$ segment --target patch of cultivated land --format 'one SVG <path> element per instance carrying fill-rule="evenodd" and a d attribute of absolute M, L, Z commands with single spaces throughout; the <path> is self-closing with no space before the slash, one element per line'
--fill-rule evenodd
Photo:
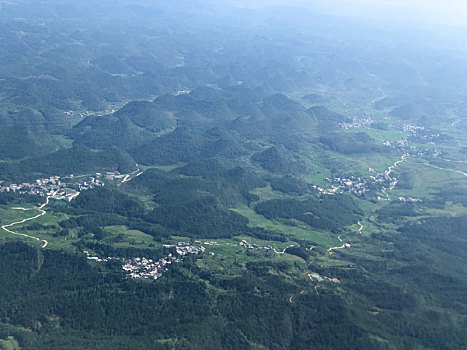
<path fill-rule="evenodd" d="M 12 222 L 16 222 L 41 213 L 37 210 L 33 209 L 29 207 L 19 205 L 17 206 L 15 205 L 11 207 L 0 207 L 0 222 L 2 225 L 11 223 Z M 12 209 L 16 207 L 28 209 L 29 210 L 16 209 Z"/>
<path fill-rule="evenodd" d="M 404 170 L 409 172 L 411 181 L 413 181 L 413 186 L 409 189 L 398 189 L 397 185 L 391 194 L 395 199 L 399 196 L 412 196 L 416 198 L 428 198 L 432 197 L 434 191 L 444 188 L 451 188 L 459 185 L 464 186 L 467 184 L 466 178 L 461 174 L 454 171 L 449 171 L 428 166 L 420 161 L 408 158 L 406 162 L 401 163 L 398 167 L 400 171 Z"/>
<path fill-rule="evenodd" d="M 21 349 L 18 342 L 14 337 L 10 336 L 9 336 L 5 339 L 0 339 L 0 349 L 5 350 L 19 350 Z"/>
<path fill-rule="evenodd" d="M 387 130 L 381 130 L 373 128 L 354 128 L 346 131 L 352 133 L 364 132 L 375 139 L 377 144 L 384 144 L 387 140 L 391 143 L 401 140 L 408 136 L 407 132 L 398 129 L 390 128 Z"/>
<path fill-rule="evenodd" d="M 254 212 L 254 210 L 250 208 L 243 208 L 241 209 L 231 209 L 233 210 L 249 219 L 249 225 L 252 227 L 261 227 L 273 231 L 277 231 L 287 235 L 291 235 L 298 239 L 309 240 L 328 248 L 338 245 L 340 242 L 337 237 L 338 236 L 329 233 L 316 231 L 310 228 L 302 228 L 293 226 L 285 225 L 275 220 L 274 221 L 266 219 L 265 217 Z"/>
<path fill-rule="evenodd" d="M 105 226 L 105 232 L 110 235 L 104 240 L 111 243 L 117 247 L 125 247 L 148 248 L 150 244 L 153 246 L 160 245 L 160 243 L 154 241 L 153 237 L 145 233 L 138 230 L 133 230 L 129 229 L 125 226 Z"/>

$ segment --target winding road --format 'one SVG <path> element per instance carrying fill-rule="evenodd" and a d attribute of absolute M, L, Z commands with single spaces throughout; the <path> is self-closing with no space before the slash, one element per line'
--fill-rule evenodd
<path fill-rule="evenodd" d="M 52 196 L 56 194 L 56 192 L 49 196 L 47 197 L 46 202 L 37 208 L 40 212 L 40 214 L 15 222 L 8 224 L 0 226 L 3 230 L 12 234 L 21 236 L 36 240 L 42 243 L 41 247 L 44 248 L 48 245 L 48 241 L 46 240 L 41 240 L 40 238 L 11 230 L 9 228 L 15 225 L 21 224 L 38 218 L 46 214 L 47 213 L 43 208 L 50 203 L 49 202 L 49 201 Z M 34 210 L 34 208 L 29 209 L 17 207 L 18 208 L 13 208 L 11 209 L 17 210 L 21 210 L 25 211 L 30 210 Z"/>
<path fill-rule="evenodd" d="M 390 200 L 389 194 L 388 194 L 386 190 L 393 190 L 397 184 L 398 182 L 397 178 L 393 178 L 389 175 L 393 172 L 400 163 L 404 162 L 406 158 L 410 156 L 408 153 L 406 153 L 402 155 L 400 160 L 396 161 L 393 165 L 388 167 L 388 171 L 385 172 L 384 175 L 387 179 L 391 181 L 389 188 L 383 187 L 382 187 L 381 191 L 385 194 L 386 198 L 385 200 Z"/>
<path fill-rule="evenodd" d="M 25 223 L 29 221 L 34 220 L 46 214 L 47 213 L 43 208 L 48 205 L 50 200 L 58 191 L 58 190 L 46 197 L 46 202 L 36 208 L 28 208 L 16 207 L 11 209 L 16 210 L 20 210 L 27 211 L 36 209 L 40 211 L 40 213 L 31 217 L 15 222 L 8 224 L 2 225 L 1 229 L 11 234 L 25 237 L 36 240 L 42 243 L 41 247 L 44 248 L 48 245 L 48 240 L 41 240 L 40 238 L 30 235 L 22 233 L 16 232 L 11 229 L 10 228 L 16 225 Z M 144 172 L 139 168 L 132 173 L 125 175 L 125 176 L 120 184 L 130 181 L 132 178 L 140 176 Z M 88 176 L 86 175 L 75 176 L 77 177 Z M 130 176 L 136 173 L 137 174 L 133 177 Z"/>
<path fill-rule="evenodd" d="M 274 247 L 273 250 L 275 253 L 280 255 L 285 254 L 286 250 L 289 248 L 297 246 L 297 243 L 293 243 L 295 244 L 290 245 L 287 247 L 282 250 L 284 251 L 277 251 Z"/>
<path fill-rule="evenodd" d="M 133 172 L 129 174 L 126 174 L 122 180 L 118 185 L 119 186 L 124 183 L 129 181 L 136 177 L 140 176 L 144 172 L 139 168 Z M 137 174 L 133 177 L 131 177 L 131 176 L 136 173 Z"/>
<path fill-rule="evenodd" d="M 364 227 L 364 226 L 359 220 L 358 223 L 360 226 L 360 228 L 358 230 L 359 233 L 361 233 Z"/>
<path fill-rule="evenodd" d="M 455 170 L 446 168 L 439 167 L 431 164 L 425 163 L 420 163 L 422 164 L 431 167 L 441 170 L 443 170 L 457 173 L 461 174 L 466 177 L 467 177 L 467 173 L 459 170 Z"/>
<path fill-rule="evenodd" d="M 343 243 L 343 245 L 338 247 L 332 247 L 328 249 L 329 252 L 333 252 L 331 251 L 335 250 L 349 248 L 350 246 L 350 244 L 348 243 L 344 243 L 342 239 L 341 240 L 341 236 L 338 236 L 339 241 L 342 243 Z"/>
<path fill-rule="evenodd" d="M 344 243 L 344 242 L 341 237 L 342 236 L 338 236 L 339 241 L 342 243 L 343 243 L 343 245 L 338 247 L 332 247 L 327 250 L 330 252 L 334 251 L 332 250 L 337 250 L 341 249 L 350 248 L 351 245 L 348 243 Z M 357 222 L 360 226 L 358 230 L 358 231 L 361 235 L 361 233 L 364 227 L 364 225 L 359 221 Z"/>

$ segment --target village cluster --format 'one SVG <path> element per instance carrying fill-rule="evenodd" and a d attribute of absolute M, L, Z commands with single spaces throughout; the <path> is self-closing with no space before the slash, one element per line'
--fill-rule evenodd
<path fill-rule="evenodd" d="M 414 146 L 409 146 L 408 140 L 407 136 L 406 138 L 399 140 L 397 140 L 392 143 L 388 141 L 386 141 L 385 140 L 384 145 L 388 147 L 392 147 L 399 150 L 405 150 L 408 148 L 414 149 Z"/>
<path fill-rule="evenodd" d="M 422 200 L 420 199 L 419 199 L 411 197 L 399 197 L 398 200 L 402 202 L 419 202 Z"/>
<path fill-rule="evenodd" d="M 244 240 L 242 240 L 239 244 L 240 246 L 245 248 L 248 249 L 258 249 L 269 250 L 273 250 L 273 248 L 272 246 L 268 246 L 262 247 L 255 244 L 251 244 Z"/>
<path fill-rule="evenodd" d="M 70 110 L 71 111 L 65 111 L 65 114 L 69 116 L 73 116 L 73 115 L 77 114 L 82 118 L 90 116 L 98 116 L 98 117 L 107 115 L 112 114 L 115 112 L 115 109 L 111 109 L 113 110 L 105 110 L 97 112 L 91 112 L 87 111 L 83 112 L 78 112 Z"/>
<path fill-rule="evenodd" d="M 79 196 L 82 191 L 94 188 L 100 186 L 104 186 L 104 180 L 118 180 L 123 179 L 126 175 L 121 174 L 118 172 L 106 172 L 105 174 L 97 173 L 92 176 L 78 176 L 70 175 L 66 177 L 54 176 L 47 178 L 36 179 L 33 183 L 26 182 L 18 184 L 12 183 L 7 185 L 4 181 L 0 181 L 0 192 L 10 192 L 27 195 L 36 195 L 44 197 L 47 197 L 58 200 L 65 200 L 69 202 Z"/>
<path fill-rule="evenodd" d="M 162 258 L 156 261 L 149 259 L 137 257 L 133 259 L 123 260 L 123 264 L 122 269 L 128 273 L 130 277 L 137 279 L 143 278 L 144 279 L 156 279 L 162 276 L 162 274 L 168 270 L 168 266 L 174 263 L 180 262 L 182 260 L 174 256 L 170 253 L 167 257 Z"/>
<path fill-rule="evenodd" d="M 101 176 L 98 172 L 95 177 L 90 177 L 83 179 L 76 179 L 73 175 L 63 178 L 56 176 L 38 179 L 31 183 L 26 182 L 19 184 L 11 184 L 5 185 L 0 180 L 0 192 L 11 192 L 28 195 L 36 195 L 45 197 L 49 197 L 53 199 L 71 201 L 79 195 L 81 191 L 96 187 L 97 186 L 104 186 L 104 182 L 100 179 Z"/>
<path fill-rule="evenodd" d="M 416 135 L 419 130 L 424 130 L 425 128 L 420 126 L 416 126 L 406 123 L 403 126 L 403 131 L 409 132 L 413 134 L 414 135 Z"/>
<path fill-rule="evenodd" d="M 339 126 L 344 129 L 359 128 L 368 128 L 375 122 L 370 118 L 354 118 L 353 117 L 352 122 L 343 122 L 339 123 Z"/>
<path fill-rule="evenodd" d="M 412 134 L 412 136 L 420 138 L 430 143 L 434 143 L 437 139 L 441 137 L 441 134 L 429 129 L 425 129 L 425 127 L 421 126 L 417 126 L 405 123 L 402 128 L 403 131 L 408 132 Z M 407 138 L 405 141 L 407 142 Z"/>
<path fill-rule="evenodd" d="M 138 279 L 156 279 L 162 276 L 163 273 L 167 271 L 169 266 L 174 263 L 178 263 L 182 261 L 182 257 L 191 254 L 197 254 L 205 252 L 205 247 L 200 247 L 183 245 L 167 245 L 164 247 L 176 248 L 176 256 L 171 253 L 167 256 L 156 261 L 142 257 L 136 257 L 131 259 L 113 258 L 115 257 L 100 258 L 96 256 L 91 256 L 88 251 L 84 251 L 84 253 L 87 257 L 87 259 L 99 262 L 105 262 L 113 260 L 117 260 L 122 262 L 122 268 L 131 278 Z"/>
<path fill-rule="evenodd" d="M 326 281 L 335 283 L 339 284 L 340 282 L 340 280 L 336 278 L 332 278 L 324 276 L 319 275 L 318 273 L 312 272 L 313 273 L 309 273 L 308 276 L 312 281 L 316 281 L 321 282 Z"/>
<path fill-rule="evenodd" d="M 361 177 L 350 176 L 349 178 L 342 178 L 338 177 L 333 179 L 327 178 L 325 180 L 332 184 L 336 185 L 338 186 L 333 186 L 330 192 L 335 193 L 338 191 L 342 191 L 351 193 L 359 197 L 363 196 L 368 190 L 367 185 L 367 180 L 359 178 Z"/>

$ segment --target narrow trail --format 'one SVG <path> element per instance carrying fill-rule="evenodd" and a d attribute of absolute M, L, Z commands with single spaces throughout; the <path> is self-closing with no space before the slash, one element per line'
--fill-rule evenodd
<path fill-rule="evenodd" d="M 136 177 L 140 176 L 145 171 L 141 171 L 141 169 L 139 168 L 133 172 L 129 174 L 126 174 L 122 180 L 118 185 L 119 186 L 131 180 Z M 132 177 L 133 174 L 137 174 L 136 175 Z"/>
<path fill-rule="evenodd" d="M 388 167 L 388 169 L 384 174 L 385 178 L 386 178 L 391 181 L 389 188 L 383 187 L 381 191 L 383 192 L 386 197 L 385 201 L 386 200 L 390 200 L 389 194 L 386 192 L 393 190 L 397 184 L 398 183 L 398 179 L 394 177 L 394 178 L 390 176 L 391 172 L 392 172 L 396 169 L 398 165 L 406 160 L 406 158 L 410 156 L 408 153 L 406 153 L 402 155 L 400 160 L 396 161 L 393 165 Z"/>
<path fill-rule="evenodd" d="M 358 230 L 359 233 L 361 233 L 364 227 L 364 226 L 359 220 L 358 223 L 360 226 L 360 228 Z"/>
<path fill-rule="evenodd" d="M 41 240 L 40 238 L 30 235 L 13 231 L 13 230 L 9 229 L 10 227 L 30 221 L 38 218 L 46 214 L 47 212 L 43 209 L 47 204 L 48 206 L 50 198 L 56 193 L 53 193 L 52 196 L 48 196 L 45 203 L 44 203 L 37 208 L 40 212 L 40 214 L 15 222 L 8 224 L 0 226 L 3 230 L 14 235 L 22 236 L 25 237 L 36 240 L 42 243 L 41 247 L 44 248 L 48 245 L 48 241 L 46 240 Z M 12 209 L 17 210 L 21 210 L 25 211 L 34 210 L 34 208 L 29 209 L 20 207 L 12 208 Z"/>
<path fill-rule="evenodd" d="M 277 251 L 274 247 L 273 250 L 275 253 L 280 255 L 285 254 L 285 251 L 289 248 L 296 246 L 298 245 L 295 243 L 291 245 L 290 245 L 287 247 L 282 250 L 284 251 Z"/>
<path fill-rule="evenodd" d="M 374 99 L 370 101 L 369 105 L 371 106 L 375 104 L 377 102 L 387 97 L 386 93 L 385 92 L 385 91 L 380 88 L 378 89 L 380 90 L 377 90 L 382 92 L 382 96 L 378 97 L 377 97 Z M 369 74 L 372 76 L 375 76 L 373 75 Z"/>
<path fill-rule="evenodd" d="M 127 176 L 126 174 L 121 183 L 123 183 L 127 182 L 130 176 L 128 173 Z"/>
<path fill-rule="evenodd" d="M 439 158 L 440 160 L 450 162 L 465 163 L 467 164 L 467 160 L 451 160 L 447 159 Z"/>
<path fill-rule="evenodd" d="M 341 236 L 338 236 L 339 241 L 342 243 L 343 243 L 343 245 L 338 247 L 332 247 L 328 249 L 329 252 L 333 252 L 331 251 L 336 250 L 348 248 L 350 247 L 350 244 L 348 243 L 344 243 L 342 239 L 341 240 Z"/>
<path fill-rule="evenodd" d="M 42 243 L 41 247 L 44 248 L 48 245 L 48 240 L 41 240 L 40 238 L 30 235 L 14 231 L 10 228 L 16 225 L 22 224 L 29 221 L 34 220 L 46 214 L 47 213 L 43 208 L 49 204 L 50 199 L 56 194 L 58 190 L 51 195 L 46 197 L 46 202 L 36 208 L 30 208 L 16 207 L 11 209 L 15 210 L 19 210 L 26 211 L 37 209 L 40 213 L 34 216 L 15 222 L 8 224 L 2 225 L 1 229 L 11 234 L 28 238 L 36 240 Z M 140 176 L 144 172 L 139 168 L 131 173 L 126 175 L 122 180 L 119 186 L 124 183 L 129 181 L 135 177 Z M 90 176 L 88 175 L 79 175 L 77 177 Z M 134 174 L 137 174 L 133 177 L 130 177 Z"/>
<path fill-rule="evenodd" d="M 345 243 L 342 239 L 341 236 L 338 236 L 339 241 L 342 243 L 342 246 L 328 248 L 328 252 L 332 252 L 333 250 L 337 250 L 341 249 L 350 248 L 351 245 L 349 243 Z M 360 226 L 358 230 L 358 231 L 361 235 L 362 229 L 363 231 L 364 226 L 359 220 L 358 223 Z"/>
<path fill-rule="evenodd" d="M 461 174 L 466 177 L 467 177 L 467 173 L 459 170 L 455 170 L 446 168 L 442 168 L 431 164 L 425 163 L 419 163 L 433 168 L 435 168 L 441 170 L 443 170 L 457 173 Z"/>

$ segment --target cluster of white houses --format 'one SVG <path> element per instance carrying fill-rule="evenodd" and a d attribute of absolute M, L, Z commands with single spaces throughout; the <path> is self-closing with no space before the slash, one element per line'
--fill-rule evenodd
<path fill-rule="evenodd" d="M 118 260 L 122 262 L 122 268 L 131 278 L 140 279 L 158 279 L 164 272 L 168 271 L 168 267 L 172 264 L 181 262 L 183 257 L 189 254 L 198 254 L 205 251 L 205 247 L 187 246 L 176 246 L 170 245 L 169 247 L 175 247 L 177 254 L 175 255 L 169 252 L 168 256 L 162 258 L 156 261 L 155 260 L 143 257 L 137 257 L 129 259 L 113 258 L 115 257 L 100 258 L 96 256 L 91 256 L 88 251 L 83 251 L 89 260 L 93 260 L 99 262 L 106 262 L 112 260 Z"/>
<path fill-rule="evenodd" d="M 358 128 L 368 128 L 375 122 L 370 118 L 353 118 L 351 122 L 343 122 L 339 123 L 340 127 L 345 129 Z"/>
<path fill-rule="evenodd" d="M 332 184 L 338 185 L 332 187 L 332 192 L 335 193 L 339 191 L 344 192 L 349 192 L 359 197 L 363 196 L 368 190 L 367 185 L 367 180 L 359 177 L 353 176 L 348 177 L 350 178 L 343 178 L 337 177 L 332 179 L 326 178 L 325 180 Z"/>
<path fill-rule="evenodd" d="M 31 183 L 26 182 L 18 184 L 11 183 L 13 184 L 4 185 L 0 182 L 0 192 L 11 192 L 28 195 L 36 195 L 53 198 L 53 199 L 71 201 L 79 195 L 81 191 L 98 186 L 104 186 L 104 183 L 100 180 L 94 177 L 90 177 L 84 180 L 73 180 L 73 176 L 62 179 L 58 176 L 54 176 L 47 178 L 38 179 Z"/>
<path fill-rule="evenodd" d="M 157 279 L 165 272 L 166 272 L 171 264 L 181 262 L 183 256 L 191 254 L 198 254 L 205 251 L 205 247 L 187 246 L 177 246 L 176 249 L 177 255 L 168 254 L 168 256 L 155 261 L 146 258 L 138 257 L 131 259 L 124 259 L 122 269 L 128 273 L 130 277 L 137 279 Z"/>
<path fill-rule="evenodd" d="M 59 176 L 53 176 L 46 178 L 37 179 L 33 182 L 24 182 L 19 184 L 13 183 L 5 183 L 4 181 L 0 181 L 0 192 L 9 192 L 27 195 L 38 195 L 44 197 L 48 197 L 59 200 L 71 201 L 79 195 L 81 191 L 93 188 L 97 186 L 104 186 L 104 183 L 101 178 L 105 177 L 105 179 L 117 179 L 124 176 L 114 172 L 110 172 L 103 175 L 97 172 L 95 176 L 84 177 L 82 176 L 75 177 L 73 174 L 62 178 Z"/>
<path fill-rule="evenodd" d="M 168 266 L 174 263 L 180 262 L 182 260 L 170 254 L 168 256 L 160 259 L 156 261 L 149 259 L 137 257 L 133 259 L 124 260 L 124 265 L 123 263 L 122 269 L 128 273 L 130 277 L 138 279 L 140 278 L 149 279 L 156 279 L 163 275 L 161 274 L 168 270 Z"/>

